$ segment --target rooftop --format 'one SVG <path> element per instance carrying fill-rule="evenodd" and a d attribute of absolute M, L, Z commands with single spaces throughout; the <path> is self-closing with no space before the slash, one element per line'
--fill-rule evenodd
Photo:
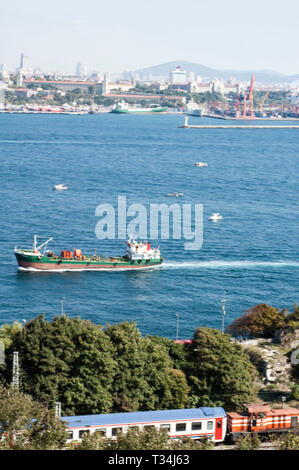
<path fill-rule="evenodd" d="M 199 408 L 184 409 L 172 410 L 146 411 L 122 413 L 102 414 L 76 416 L 61 417 L 63 421 L 67 422 L 68 427 L 81 427 L 98 426 L 115 425 L 136 424 L 140 424 L 165 421 L 167 422 L 181 420 L 189 420 L 203 418 L 225 417 L 226 415 L 225 410 L 220 407 L 203 407 Z"/>

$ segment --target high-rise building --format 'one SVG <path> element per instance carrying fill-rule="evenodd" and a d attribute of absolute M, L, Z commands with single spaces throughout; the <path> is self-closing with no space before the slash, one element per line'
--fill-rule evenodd
<path fill-rule="evenodd" d="M 6 64 L 1 64 L 0 67 L 0 80 L 5 81 L 5 82 L 9 81 L 9 72 L 7 68 Z"/>
<path fill-rule="evenodd" d="M 109 75 L 110 74 L 106 73 L 105 72 L 104 79 L 102 87 L 102 95 L 108 95 L 109 93 Z"/>
<path fill-rule="evenodd" d="M 190 82 L 194 82 L 195 80 L 195 76 L 194 72 L 190 71 L 188 75 L 188 81 Z"/>
<path fill-rule="evenodd" d="M 76 70 L 76 74 L 78 77 L 82 77 L 87 75 L 87 70 L 86 66 L 85 66 L 81 63 L 77 63 Z"/>
<path fill-rule="evenodd" d="M 183 70 L 182 71 L 180 66 L 177 66 L 175 70 L 170 72 L 170 83 L 173 84 L 181 84 L 186 82 L 186 71 Z"/>
<path fill-rule="evenodd" d="M 30 73 L 30 69 L 29 60 L 28 56 L 26 56 L 22 53 L 21 52 L 20 65 L 19 70 L 24 74 Z"/>

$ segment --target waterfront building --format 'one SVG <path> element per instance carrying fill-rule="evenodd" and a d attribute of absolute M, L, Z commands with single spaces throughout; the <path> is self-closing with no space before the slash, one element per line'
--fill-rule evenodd
<path fill-rule="evenodd" d="M 183 70 L 182 71 L 180 66 L 177 66 L 175 70 L 170 72 L 170 83 L 173 84 L 182 84 L 186 82 L 186 71 Z"/>

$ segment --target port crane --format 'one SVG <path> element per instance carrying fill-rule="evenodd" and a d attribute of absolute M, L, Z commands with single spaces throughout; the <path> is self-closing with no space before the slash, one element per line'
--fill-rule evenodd
<path fill-rule="evenodd" d="M 253 102 L 253 91 L 254 79 L 254 75 L 252 75 L 251 78 L 250 86 L 249 87 L 245 93 L 240 93 L 236 98 L 236 103 L 235 101 L 236 108 L 235 113 L 237 118 L 244 119 L 253 118 L 255 117 L 254 113 Z M 240 110 L 242 104 L 242 114 L 240 114 Z M 249 105 L 249 109 L 247 109 L 248 107 L 248 103 Z"/>
<path fill-rule="evenodd" d="M 259 105 L 259 109 L 260 113 L 262 113 L 263 107 L 266 100 L 268 96 L 271 89 L 272 88 L 268 88 L 267 92 L 266 93 L 262 98 Z"/>

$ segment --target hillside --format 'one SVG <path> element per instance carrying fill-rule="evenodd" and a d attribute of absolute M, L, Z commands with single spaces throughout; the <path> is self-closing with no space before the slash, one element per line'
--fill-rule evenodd
<path fill-rule="evenodd" d="M 220 70 L 208 67 L 201 64 L 198 64 L 182 60 L 177 60 L 137 70 L 135 72 L 139 73 L 142 72 L 149 76 L 150 74 L 154 77 L 164 77 L 168 78 L 169 74 L 169 71 L 173 70 L 179 65 L 188 72 L 194 72 L 195 75 L 200 75 L 201 77 L 210 79 L 219 78 L 226 80 L 233 78 L 237 80 L 250 80 L 252 72 L 255 76 L 256 81 L 265 82 L 291 82 L 299 79 L 299 75 L 285 75 L 275 71 L 269 70 L 262 70 L 258 71 L 252 70 Z"/>

